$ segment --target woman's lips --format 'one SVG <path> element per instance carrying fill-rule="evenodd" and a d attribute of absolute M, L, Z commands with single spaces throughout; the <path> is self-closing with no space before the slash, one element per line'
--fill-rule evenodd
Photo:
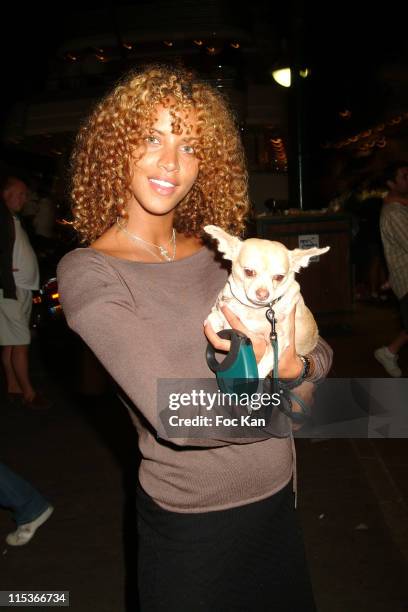
<path fill-rule="evenodd" d="M 151 187 L 154 191 L 160 195 L 169 195 L 173 193 L 178 185 L 162 179 L 149 178 L 148 180 Z"/>

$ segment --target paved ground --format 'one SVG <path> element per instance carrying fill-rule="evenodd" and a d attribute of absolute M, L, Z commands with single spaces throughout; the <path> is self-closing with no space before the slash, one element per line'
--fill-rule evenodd
<path fill-rule="evenodd" d="M 0 515 L 0 589 L 71 590 L 71 609 L 75 612 L 135 612 L 135 539 L 131 512 L 133 476 L 138 460 L 135 436 L 123 407 L 109 393 L 92 398 L 77 393 L 76 363 L 67 363 L 62 378 L 50 359 L 46 369 L 35 344 L 34 374 L 55 400 L 55 407 L 46 413 L 31 413 L 2 404 L 0 414 L 0 438 L 1 460 L 33 482 L 55 505 L 55 513 L 27 547 L 15 548 L 5 546 L 4 537 L 13 526 L 10 515 L 4 511 Z M 297 441 L 299 470 L 299 507 L 319 612 L 407 612 L 408 510 L 408 441 L 404 439 L 386 440 L 302 440 Z M 391 307 L 360 304 L 349 317 L 324 317 L 320 322 L 323 333 L 335 350 L 334 376 L 385 376 L 382 370 L 372 357 L 373 349 L 383 344 L 397 327 L 398 321 Z M 408 349 L 402 365 L 408 375 Z M 56 352 L 54 364 L 61 360 Z"/>

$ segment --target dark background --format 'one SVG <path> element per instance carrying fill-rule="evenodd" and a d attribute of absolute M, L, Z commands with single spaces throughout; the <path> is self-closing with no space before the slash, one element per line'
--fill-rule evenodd
<path fill-rule="evenodd" d="M 283 4 L 260 0 L 245 4 L 222 0 L 216 2 L 206 1 L 198 5 L 218 6 L 218 12 L 225 24 L 235 24 L 246 29 L 255 46 L 256 61 L 250 64 L 244 54 L 236 53 L 234 61 L 240 63 L 243 79 L 248 72 L 260 82 L 271 82 L 270 71 L 274 62 L 281 57 L 285 48 L 302 59 L 311 69 L 311 76 L 304 84 L 303 109 L 305 118 L 303 132 L 306 150 L 314 180 L 325 174 L 325 165 L 336 153 L 322 148 L 322 144 L 340 140 L 384 120 L 392 108 L 406 105 L 407 44 L 406 25 L 401 6 L 395 2 L 383 3 L 379 9 L 372 3 L 350 2 L 327 3 L 319 7 L 317 2 L 294 1 Z M 104 1 L 96 2 L 78 0 L 67 3 L 9 3 L 4 5 L 1 44 L 2 77 L 1 120 L 3 125 L 16 101 L 29 99 L 43 91 L 52 62 L 56 61 L 58 49 L 66 40 L 100 31 L 101 27 L 114 33 L 120 42 L 121 33 L 117 28 L 117 10 L 124 6 L 138 6 L 142 23 L 147 6 L 156 3 L 143 1 L 123 2 Z M 368 160 L 362 160 L 347 151 L 352 171 L 366 165 Z M 167 4 L 177 26 L 180 8 L 177 2 L 169 0 Z M 195 63 L 198 70 L 207 69 L 211 59 L 207 58 Z M 3 148 L 2 157 L 8 159 L 17 153 Z M 341 117 L 339 113 L 349 109 L 351 117 Z M 94 13 L 96 19 L 82 19 Z M 130 66 L 123 57 L 123 68 Z M 42 161 L 52 166 L 52 159 Z M 147 26 L 154 29 L 154 23 L 148 22 Z"/>

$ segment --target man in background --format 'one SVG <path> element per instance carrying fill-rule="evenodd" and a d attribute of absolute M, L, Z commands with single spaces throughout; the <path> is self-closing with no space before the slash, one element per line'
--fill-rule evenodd
<path fill-rule="evenodd" d="M 22 179 L 10 175 L 2 185 L 0 203 L 0 336 L 1 358 L 6 378 L 7 388 L 7 396 L 9 401 L 21 403 L 30 408 L 46 408 L 48 404 L 44 397 L 32 387 L 29 375 L 30 320 L 32 304 L 32 290 L 39 289 L 39 272 L 37 259 L 26 233 L 22 227 L 18 215 L 27 200 L 28 188 Z"/>
<path fill-rule="evenodd" d="M 402 321 L 402 328 L 395 337 L 388 345 L 377 349 L 374 354 L 375 358 L 381 363 L 389 375 L 395 377 L 399 377 L 403 374 L 398 364 L 398 355 L 401 348 L 408 343 L 408 161 L 399 161 L 394 163 L 387 168 L 384 174 L 384 182 L 389 191 L 386 197 L 381 211 L 380 226 L 385 255 L 389 273 L 389 281 L 392 289 L 399 301 Z"/>

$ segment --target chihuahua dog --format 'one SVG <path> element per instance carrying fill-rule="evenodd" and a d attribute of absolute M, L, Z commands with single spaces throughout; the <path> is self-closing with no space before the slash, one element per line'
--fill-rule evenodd
<path fill-rule="evenodd" d="M 303 355 L 309 353 L 316 345 L 318 338 L 318 329 L 314 318 L 301 296 L 299 283 L 295 279 L 295 273 L 308 266 L 311 258 L 326 253 L 330 247 L 289 250 L 279 242 L 253 238 L 243 241 L 229 234 L 217 226 L 209 225 L 204 227 L 205 232 L 218 241 L 218 250 L 222 253 L 224 258 L 232 261 L 232 269 L 226 285 L 221 291 L 209 316 L 208 320 L 216 332 L 230 327 L 220 308 L 224 303 L 237 315 L 248 329 L 264 336 L 267 343 L 266 351 L 258 365 L 258 373 L 261 378 L 265 377 L 273 370 L 274 358 L 273 349 L 270 342 L 271 325 L 266 317 L 267 308 L 271 305 L 275 313 L 279 355 L 288 347 L 291 334 L 289 315 L 296 305 L 295 326 L 295 344 L 297 353 Z"/>

